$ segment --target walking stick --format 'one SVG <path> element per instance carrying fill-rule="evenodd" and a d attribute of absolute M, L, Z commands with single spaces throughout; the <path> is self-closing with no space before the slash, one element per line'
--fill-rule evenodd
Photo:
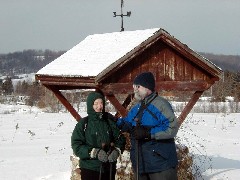
<path fill-rule="evenodd" d="M 101 162 L 100 166 L 99 179 L 100 180 L 102 179 L 102 174 L 103 162 Z M 106 144 L 104 143 L 102 143 L 102 149 L 104 150 L 106 146 Z"/>
<path fill-rule="evenodd" d="M 99 180 L 101 180 L 102 176 L 102 172 L 103 162 L 101 162 L 99 175 Z"/>
<path fill-rule="evenodd" d="M 112 173 L 113 163 L 111 161 L 110 166 L 110 180 L 112 180 Z"/>
<path fill-rule="evenodd" d="M 139 180 L 139 140 L 135 139 L 135 154 L 136 158 L 135 156 L 136 160 L 136 180 Z M 137 127 L 140 126 L 140 123 L 138 118 L 135 119 L 137 119 L 136 124 Z"/>
<path fill-rule="evenodd" d="M 110 180 L 112 180 L 112 176 L 113 166 L 113 162 L 109 162 L 110 164 Z M 110 145 L 110 152 L 109 150 L 108 155 L 110 155 L 114 149 L 114 145 L 113 141 Z"/>

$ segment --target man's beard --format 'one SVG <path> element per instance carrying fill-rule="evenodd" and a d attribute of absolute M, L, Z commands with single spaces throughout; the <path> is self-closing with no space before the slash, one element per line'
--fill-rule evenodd
<path fill-rule="evenodd" d="M 139 101 L 143 99 L 147 96 L 147 92 L 145 89 L 140 92 L 141 91 L 135 91 L 134 94 L 134 98 Z"/>
<path fill-rule="evenodd" d="M 141 95 L 140 97 L 139 92 L 135 92 L 134 94 L 134 98 L 139 101 L 141 100 Z"/>

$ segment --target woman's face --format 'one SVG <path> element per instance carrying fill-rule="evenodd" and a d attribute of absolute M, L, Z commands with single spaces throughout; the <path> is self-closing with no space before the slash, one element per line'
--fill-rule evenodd
<path fill-rule="evenodd" d="M 103 108 L 103 101 L 100 97 L 99 99 L 96 99 L 93 104 L 93 109 L 97 112 L 102 112 Z"/>

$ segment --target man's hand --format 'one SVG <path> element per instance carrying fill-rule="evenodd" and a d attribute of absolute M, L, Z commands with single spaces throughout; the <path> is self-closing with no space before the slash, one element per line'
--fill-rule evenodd
<path fill-rule="evenodd" d="M 147 139 L 151 139 L 150 129 L 151 129 L 150 127 L 142 126 L 138 126 L 134 127 L 133 135 L 136 140 Z"/>
<path fill-rule="evenodd" d="M 114 116 L 110 113 L 108 113 L 108 117 L 107 118 L 112 121 L 115 122 L 119 121 L 118 120 L 118 118 Z"/>

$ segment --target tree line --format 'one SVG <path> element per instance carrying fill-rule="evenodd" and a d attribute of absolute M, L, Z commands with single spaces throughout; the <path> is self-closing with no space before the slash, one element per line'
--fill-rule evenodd
<path fill-rule="evenodd" d="M 16 52 L 5 54 L 0 54 L 0 75 L 8 76 L 12 76 L 20 74 L 25 74 L 34 73 L 64 53 L 66 52 L 64 51 L 58 51 L 44 50 L 46 51 L 40 50 L 25 50 L 21 52 Z"/>
<path fill-rule="evenodd" d="M 239 72 L 240 70 L 240 56 L 238 55 L 226 55 L 218 54 L 220 55 L 209 53 L 200 52 L 199 54 L 200 54 L 204 57 L 211 61 L 211 62 L 215 64 L 223 70 L 226 71 L 235 72 Z"/>

